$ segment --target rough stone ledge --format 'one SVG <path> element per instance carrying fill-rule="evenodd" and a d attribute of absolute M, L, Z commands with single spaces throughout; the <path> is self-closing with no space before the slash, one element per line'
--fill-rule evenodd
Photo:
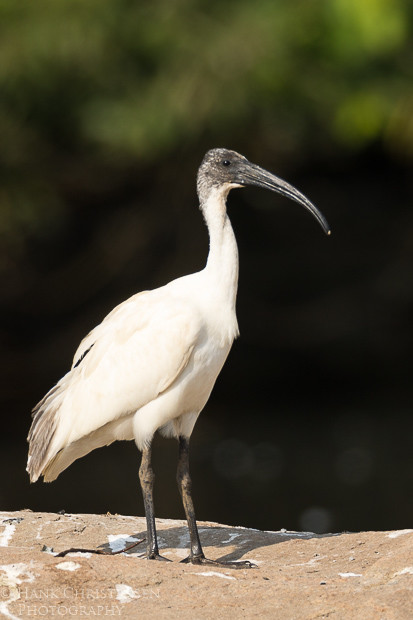
<path fill-rule="evenodd" d="M 0 615 L 7 618 L 98 616 L 132 618 L 227 618 L 315 619 L 320 618 L 374 620 L 411 620 L 413 616 L 413 529 L 390 532 L 368 532 L 321 535 L 285 531 L 271 532 L 200 522 L 200 534 L 206 555 L 212 559 L 250 559 L 258 568 L 241 570 L 178 563 L 187 555 L 188 536 L 185 521 L 157 519 L 161 553 L 173 562 L 147 561 L 141 557 L 145 542 L 127 552 L 112 556 L 78 553 L 59 558 L 52 554 L 71 547 L 94 548 L 100 547 L 116 551 L 145 536 L 145 519 L 131 516 L 40 513 L 24 510 L 17 512 L 0 512 Z"/>

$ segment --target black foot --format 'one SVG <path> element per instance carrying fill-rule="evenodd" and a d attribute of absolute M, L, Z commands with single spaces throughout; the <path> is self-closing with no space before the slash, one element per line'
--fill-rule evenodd
<path fill-rule="evenodd" d="M 151 554 L 144 556 L 149 560 L 155 560 L 160 561 L 171 562 L 171 560 L 162 556 L 158 553 L 151 553 Z"/>
<path fill-rule="evenodd" d="M 195 565 L 207 565 L 224 568 L 240 569 L 253 568 L 257 568 L 257 565 L 254 564 L 247 560 L 245 561 L 220 561 L 212 560 L 208 559 L 203 556 L 189 556 L 180 562 L 182 563 L 191 563 Z"/>

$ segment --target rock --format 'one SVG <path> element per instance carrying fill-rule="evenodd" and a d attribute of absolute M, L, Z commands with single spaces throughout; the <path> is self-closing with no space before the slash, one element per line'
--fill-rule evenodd
<path fill-rule="evenodd" d="M 125 553 L 113 555 L 97 555 L 89 553 L 72 553 L 63 558 L 54 554 L 68 548 L 101 548 L 110 553 L 120 550 L 145 537 L 146 524 L 144 518 L 115 515 L 98 515 L 37 513 L 25 510 L 14 513 L 0 512 L 0 613 L 7 618 L 94 616 L 119 616 L 123 618 L 233 618 L 312 619 L 319 618 L 377 620 L 411 620 L 413 616 L 413 530 L 390 532 L 367 532 L 320 535 L 287 531 L 269 532 L 204 522 L 199 523 L 201 537 L 207 558 L 228 560 L 247 559 L 256 564 L 258 568 L 236 570 L 220 566 L 197 566 L 179 563 L 187 554 L 188 536 L 185 521 L 157 519 L 161 553 L 173 562 L 148 561 L 140 557 L 146 548 L 144 542 Z"/>

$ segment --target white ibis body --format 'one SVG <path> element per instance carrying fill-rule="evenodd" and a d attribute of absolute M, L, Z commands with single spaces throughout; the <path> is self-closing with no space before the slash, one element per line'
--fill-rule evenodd
<path fill-rule="evenodd" d="M 151 466 L 151 442 L 156 431 L 179 440 L 177 479 L 190 531 L 190 551 L 187 560 L 194 563 L 211 562 L 204 557 L 198 534 L 192 500 L 188 450 L 190 437 L 196 421 L 208 399 L 217 377 L 239 332 L 235 309 L 238 278 L 238 254 L 236 241 L 226 210 L 226 200 L 230 189 L 252 185 L 266 188 L 295 200 L 311 212 L 328 234 L 329 228 L 322 214 L 303 194 L 281 179 L 253 164 L 236 152 L 220 148 L 207 151 L 198 172 L 197 187 L 200 204 L 209 232 L 210 246 L 207 263 L 202 271 L 179 278 L 158 289 L 139 293 L 119 305 L 96 327 L 83 340 L 75 354 L 71 370 L 49 391 L 33 410 L 33 419 L 28 439 L 30 445 L 27 470 L 33 483 L 43 474 L 44 481 L 52 481 L 73 462 L 93 450 L 118 440 L 134 440 L 143 454 L 139 474 L 143 494 L 147 525 L 147 559 L 160 559 L 156 535 L 153 500 L 153 474 Z M 233 566 L 250 566 L 239 562 Z"/>

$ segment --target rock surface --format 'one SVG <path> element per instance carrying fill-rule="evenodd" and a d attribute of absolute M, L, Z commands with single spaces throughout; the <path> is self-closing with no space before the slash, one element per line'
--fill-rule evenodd
<path fill-rule="evenodd" d="M 187 554 L 188 537 L 185 521 L 157 519 L 161 554 L 173 562 L 148 561 L 140 557 L 145 549 L 145 541 L 124 554 L 106 555 L 75 553 L 59 558 L 52 554 L 72 547 L 95 548 L 101 546 L 109 552 L 117 551 L 145 536 L 145 519 L 115 515 L 97 515 L 36 513 L 27 510 L 12 513 L 0 512 L 0 615 L 7 618 L 98 616 L 130 618 L 234 618 L 311 619 L 320 618 L 374 620 L 411 620 L 413 616 L 413 530 L 324 535 L 283 531 L 267 532 L 203 522 L 199 523 L 205 553 L 209 558 L 230 560 L 247 559 L 256 564 L 258 568 L 236 570 L 221 566 L 197 566 L 179 563 Z"/>

